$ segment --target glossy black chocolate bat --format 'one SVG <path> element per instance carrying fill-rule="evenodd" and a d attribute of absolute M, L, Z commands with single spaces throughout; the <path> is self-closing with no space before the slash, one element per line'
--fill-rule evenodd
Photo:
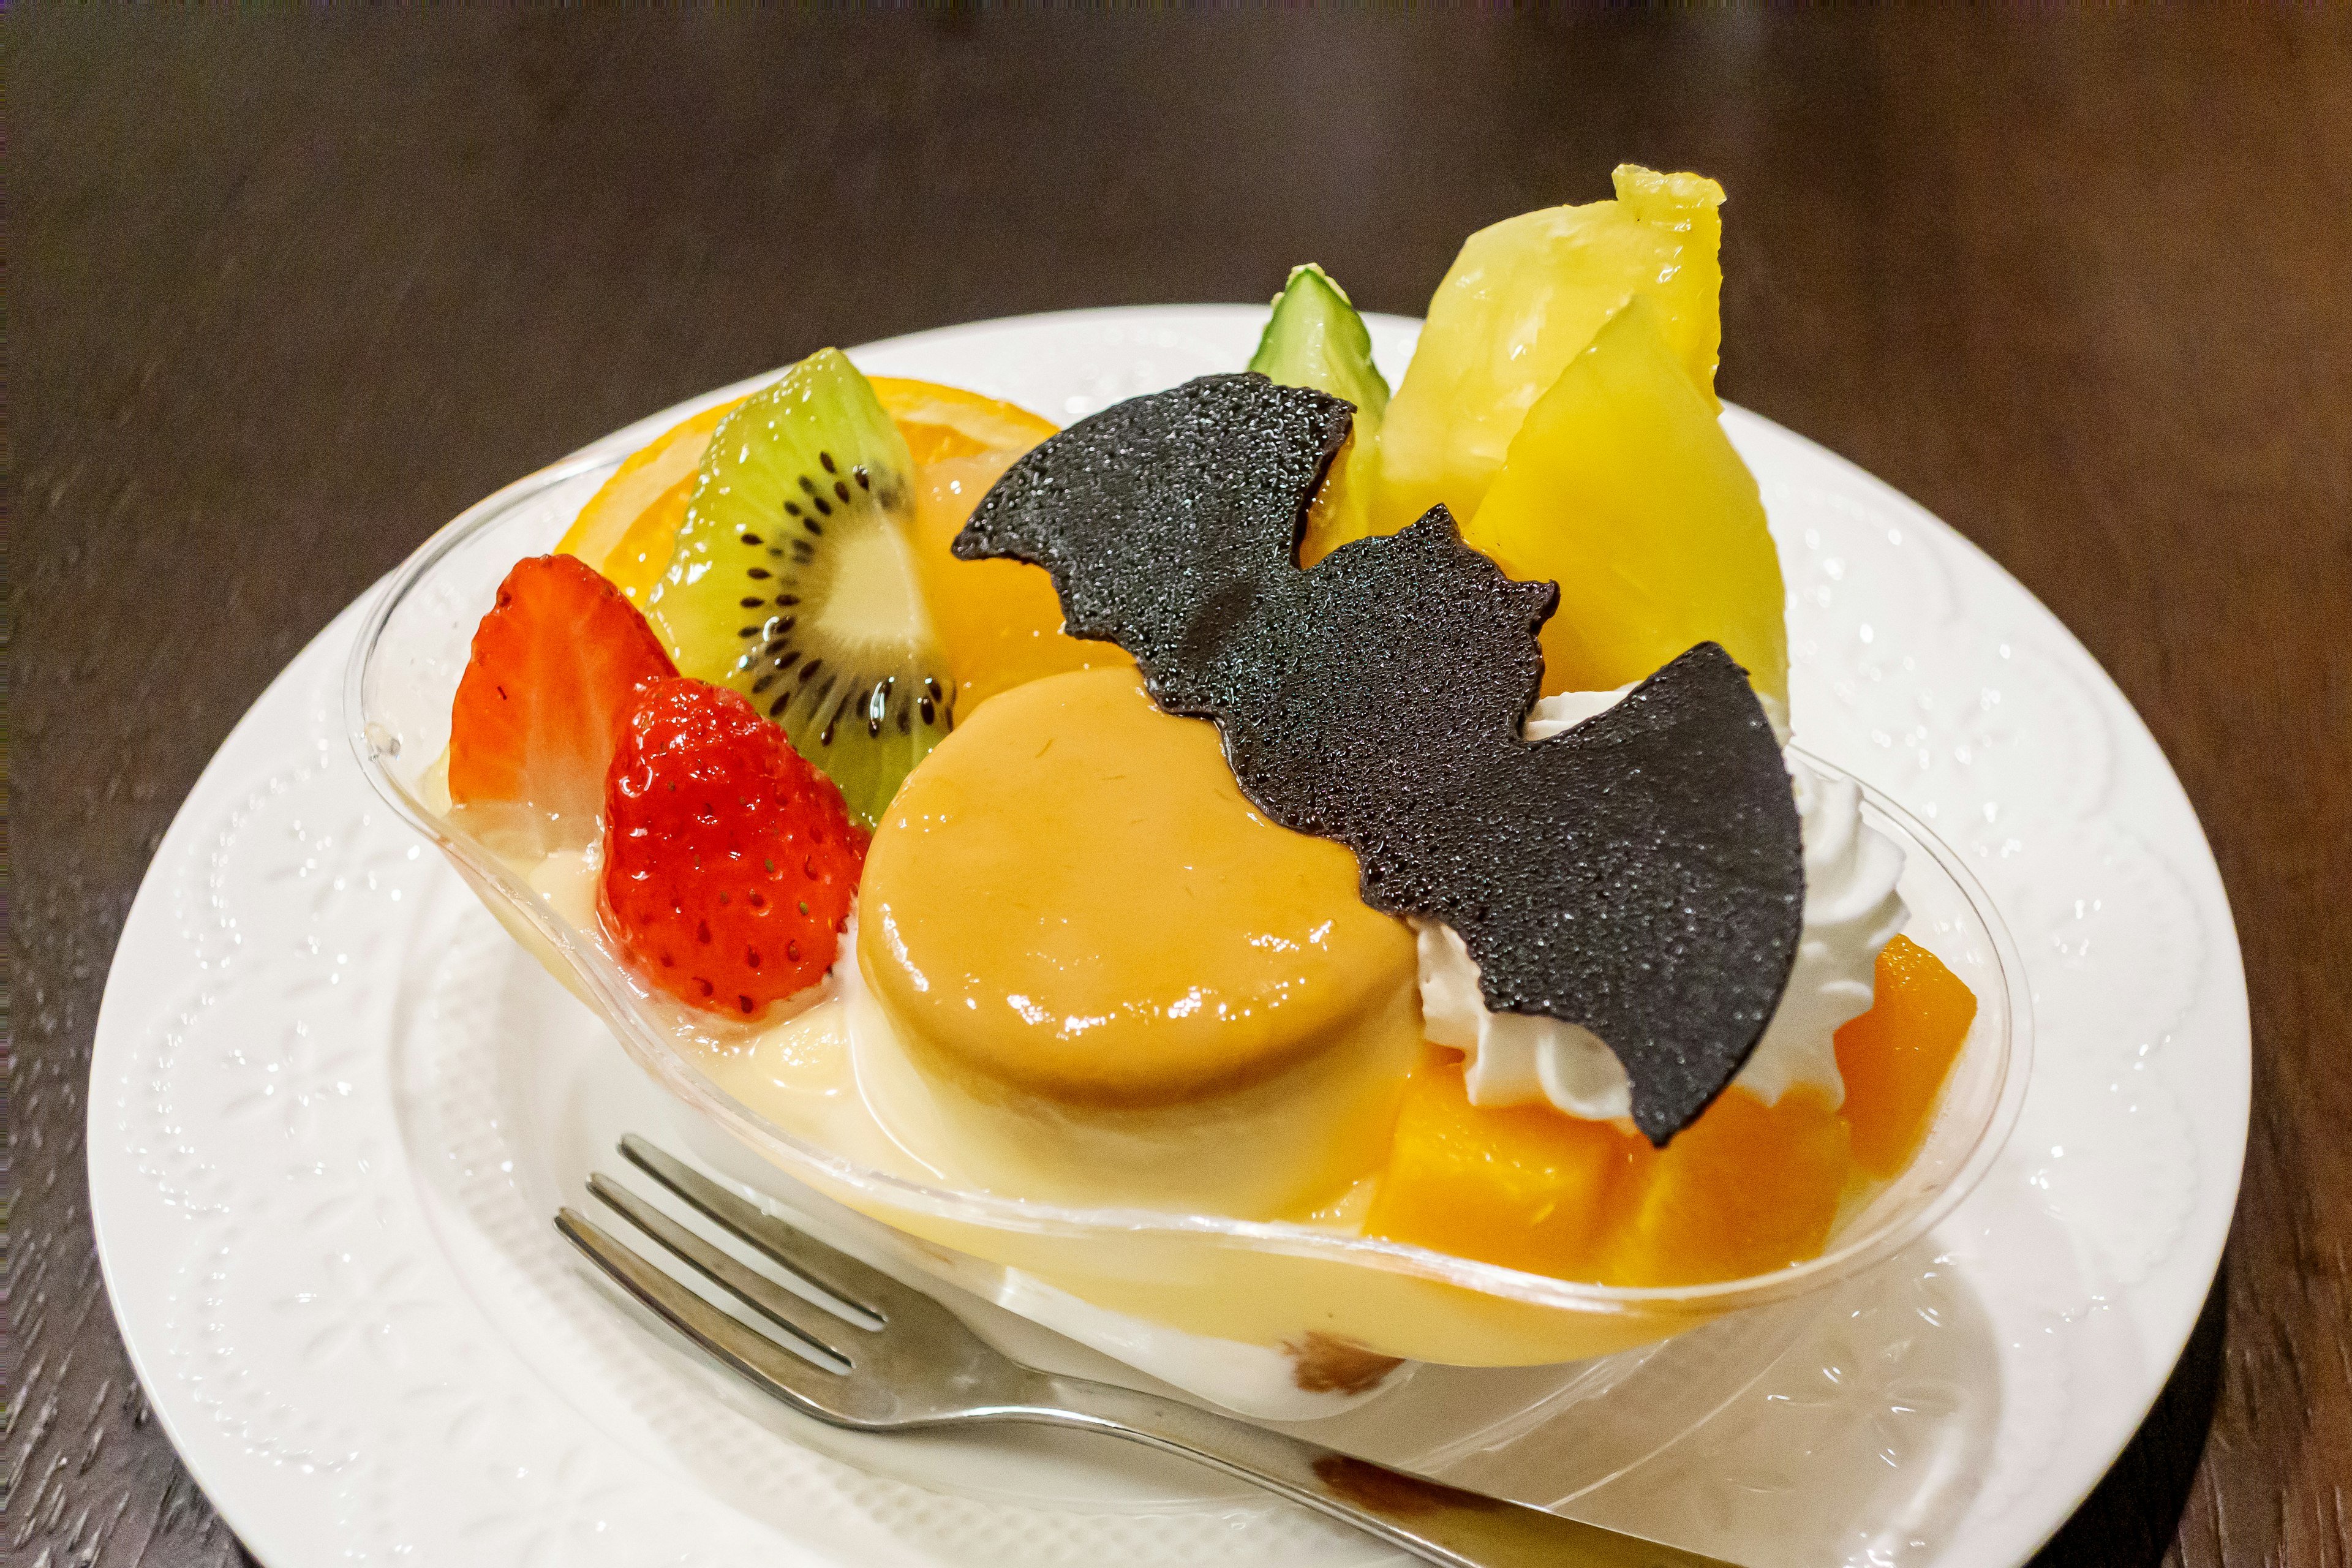
<path fill-rule="evenodd" d="M 1398 534 L 1352 541 L 1307 570 L 1296 563 L 1307 506 L 1352 419 L 1347 402 L 1244 374 L 1205 377 L 1090 416 L 1028 453 L 985 497 L 952 546 L 959 559 L 1012 556 L 1050 571 L 1072 636 L 1114 641 L 1135 657 L 1162 709 L 1215 721 L 1241 789 L 1276 821 L 1353 848 L 1368 904 L 1452 926 L 1476 963 L 1489 1010 L 1545 1016 L 1591 1029 L 1626 1067 L 1635 1124 L 1662 1145 L 1727 1087 L 1753 1049 L 1784 990 L 1801 934 L 1804 886 L 1798 816 L 1777 740 L 1741 668 L 1713 642 L 1690 648 L 1601 714 L 1538 744 L 1521 735 L 1541 679 L 1538 630 L 1559 601 L 1553 583 L 1517 583 L 1465 543 L 1443 506 Z"/>

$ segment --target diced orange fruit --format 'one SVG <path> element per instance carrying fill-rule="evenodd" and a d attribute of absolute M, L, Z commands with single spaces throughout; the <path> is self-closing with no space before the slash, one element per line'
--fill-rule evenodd
<path fill-rule="evenodd" d="M 1738 1279 L 1818 1257 L 1827 1240 L 1850 1170 L 1849 1137 L 1845 1121 L 1818 1091 L 1798 1087 L 1770 1106 L 1737 1086 L 1728 1090 L 1656 1155 L 1606 1270 L 1607 1282 L 1633 1286 L 1667 1286 Z"/>
<path fill-rule="evenodd" d="M 557 545 L 556 553 L 576 556 L 611 581 L 631 603 L 644 609 L 652 587 L 665 572 L 701 458 L 716 427 L 740 399 L 709 409 L 675 426 L 627 458 L 589 500 Z"/>
<path fill-rule="evenodd" d="M 1661 1151 L 1609 1123 L 1580 1121 L 1544 1106 L 1482 1109 L 1469 1105 L 1459 1064 L 1432 1059 L 1411 1077 L 1366 1232 L 1535 1273 L 1625 1286 L 1666 1288 L 1761 1274 L 1819 1256 L 1853 1178 L 1889 1179 L 1914 1156 L 1977 1011 L 1973 993 L 1932 953 L 1898 935 L 1878 957 L 1874 1007 L 1839 1029 L 1834 1041 L 1846 1093 L 1843 1109 L 1801 1086 L 1771 1105 L 1734 1086 Z"/>
<path fill-rule="evenodd" d="M 1366 1224 L 1366 1233 L 1552 1277 L 1630 1286 L 1667 1286 L 1729 1279 L 1768 1271 L 1819 1255 L 1827 1239 L 1849 1175 L 1848 1132 L 1843 1118 L 1818 1093 L 1798 1089 L 1770 1107 L 1739 1088 L 1727 1091 L 1662 1152 L 1613 1123 L 1573 1119 L 1545 1105 L 1481 1109 L 1468 1104 L 1460 1064 L 1432 1059 L 1409 1080 L 1386 1165 Z"/>
<path fill-rule="evenodd" d="M 1542 209 L 1499 222 L 1469 237 L 1429 304 L 1426 326 L 1381 426 L 1378 531 L 1394 531 L 1442 501 L 1462 521 L 1475 512 L 1528 412 L 1627 299 L 1640 297 L 1652 305 L 1672 355 L 1711 415 L 1716 407 L 1712 387 L 1720 339 L 1720 185 L 1694 174 L 1664 174 L 1627 163 L 1614 171 L 1615 200 Z"/>
<path fill-rule="evenodd" d="M 1366 1223 L 1368 1234 L 1531 1272 L 1571 1279 L 1597 1279 L 1612 1246 L 1613 1225 L 1656 1157 L 1643 1140 L 1608 1122 L 1569 1118 L 1548 1106 L 1479 1109 L 1468 1103 L 1461 1063 L 1432 1055 L 1409 1079 L 1386 1166 Z"/>
<path fill-rule="evenodd" d="M 1858 1166 L 1874 1177 L 1890 1177 L 1906 1165 L 1923 1138 L 1946 1077 L 1966 1039 L 1979 1005 L 1971 990 L 1931 952 L 1898 934 L 1881 952 L 1876 962 L 1873 1006 L 1835 1031 L 1835 1051 L 1845 1088 L 1844 1114 L 1852 1129 L 1853 1156 Z"/>
<path fill-rule="evenodd" d="M 1464 525 L 1464 537 L 1517 579 L 1557 581 L 1560 605 L 1541 630 L 1544 692 L 1609 689 L 1643 679 L 1699 641 L 1716 640 L 1747 669 L 1759 694 L 1785 705 L 1787 664 L 1783 584 L 1756 482 L 1726 437 L 1707 399 L 1692 382 L 1644 300 L 1635 299 L 1617 312 L 1529 412 L 1479 510 Z"/>

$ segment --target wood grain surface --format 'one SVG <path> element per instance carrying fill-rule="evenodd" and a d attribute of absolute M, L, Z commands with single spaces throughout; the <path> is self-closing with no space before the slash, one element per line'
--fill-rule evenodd
<path fill-rule="evenodd" d="M 270 677 L 339 608 L 474 498 L 629 418 L 820 346 L 1011 312 L 1114 302 L 1264 299 L 1296 259 L 1327 261 L 1370 308 L 1416 313 L 1464 233 L 1528 206 L 1600 196 L 1618 159 L 1713 173 L 1728 187 L 1724 392 L 1860 462 L 1958 526 L 2048 603 L 2116 676 L 2177 767 L 2213 842 L 2245 942 L 2256 1047 L 2252 1140 L 2225 1283 L 2157 1413 L 2048 1562 L 2352 1567 L 2352 16 L 2245 11 L 2125 16 L 168 16 L 10 7 L 5 23 L 9 592 L 16 859 L 5 1561 L 28 1564 L 229 1564 L 242 1553 L 183 1474 L 125 1366 L 92 1258 L 83 1175 L 84 1096 L 93 1018 L 121 922 L 161 834 L 205 760 Z"/>

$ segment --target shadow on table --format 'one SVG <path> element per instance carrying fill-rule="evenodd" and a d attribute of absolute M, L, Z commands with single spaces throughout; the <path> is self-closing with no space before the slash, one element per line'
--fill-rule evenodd
<path fill-rule="evenodd" d="M 2227 1293 L 2226 1262 L 2207 1299 L 2180 1360 L 2134 1439 L 2087 1499 L 2031 1563 L 2028 1568 L 2077 1568 L 2083 1564 L 2114 1565 L 2117 1568 L 2156 1568 L 2175 1542 L 2213 1416 L 2222 1369 Z"/>

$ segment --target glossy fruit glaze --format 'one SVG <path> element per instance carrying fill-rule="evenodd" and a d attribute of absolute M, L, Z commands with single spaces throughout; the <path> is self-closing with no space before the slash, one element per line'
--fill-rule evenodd
<path fill-rule="evenodd" d="M 1875 965 L 1873 1008 L 1838 1029 L 1834 1045 L 1845 1089 L 1844 1113 L 1853 1129 L 1856 1164 L 1874 1176 L 1890 1176 L 1908 1163 L 1927 1133 L 1942 1086 L 1968 1037 L 1979 1003 L 1967 985 L 1931 952 L 1899 934 L 1881 952 Z"/>
<path fill-rule="evenodd" d="M 1383 497 L 1376 510 L 1382 531 L 1393 531 L 1441 501 L 1464 518 L 1475 513 L 1529 409 L 1629 298 L 1640 296 L 1654 307 L 1675 357 L 1713 408 L 1713 380 L 1719 346 L 1721 187 L 1709 178 L 1621 165 L 1613 174 L 1615 198 L 1580 205 L 1547 207 L 1497 223 L 1471 235 L 1429 302 L 1426 330 L 1383 420 L 1381 443 Z"/>
<path fill-rule="evenodd" d="M 1530 409 L 1480 507 L 1465 522 L 1464 538 L 1519 580 L 1552 580 L 1559 585 L 1559 605 L 1541 629 L 1545 693 L 1610 689 L 1642 679 L 1698 641 L 1716 640 L 1746 669 L 1759 692 L 1786 709 L 1787 656 L 1782 580 L 1757 483 L 1729 443 L 1705 393 L 1688 378 L 1650 304 L 1637 297 L 1617 311 Z"/>

